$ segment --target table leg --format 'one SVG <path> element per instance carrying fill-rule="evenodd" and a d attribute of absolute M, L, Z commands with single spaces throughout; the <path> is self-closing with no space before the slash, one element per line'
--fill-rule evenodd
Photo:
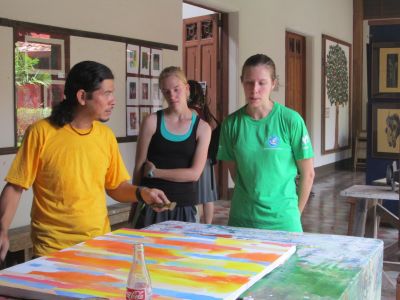
<path fill-rule="evenodd" d="M 348 198 L 347 202 L 350 204 L 349 218 L 348 221 L 348 228 L 347 235 L 351 235 L 353 234 L 354 218 L 355 216 L 356 200 L 352 198 Z"/>

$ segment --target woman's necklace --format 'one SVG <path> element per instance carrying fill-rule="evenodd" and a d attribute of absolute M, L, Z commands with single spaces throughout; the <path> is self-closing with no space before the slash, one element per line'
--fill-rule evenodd
<path fill-rule="evenodd" d="M 88 132 L 82 133 L 80 132 L 71 125 L 71 123 L 69 123 L 70 128 L 76 133 L 81 136 L 89 135 L 92 132 L 93 128 L 93 123 L 92 125 Z"/>

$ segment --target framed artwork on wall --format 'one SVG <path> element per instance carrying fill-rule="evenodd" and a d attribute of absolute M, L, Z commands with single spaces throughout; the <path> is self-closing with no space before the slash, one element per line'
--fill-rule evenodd
<path fill-rule="evenodd" d="M 374 102 L 372 105 L 372 156 L 377 158 L 394 159 L 400 159 L 400 102 Z"/>
<path fill-rule="evenodd" d="M 140 73 L 139 72 L 139 46 L 135 45 L 127 44 L 127 73 L 136 74 Z"/>
<path fill-rule="evenodd" d="M 134 136 L 138 135 L 139 131 L 139 107 L 127 107 L 127 136 Z"/>
<path fill-rule="evenodd" d="M 350 121 L 351 107 L 351 85 L 352 71 L 351 67 L 352 57 L 352 48 L 351 44 L 326 35 L 322 35 L 322 59 L 321 94 L 322 103 L 321 107 L 322 111 L 321 129 L 321 150 L 322 154 L 327 154 L 345 150 L 351 148 L 351 125 Z"/>
<path fill-rule="evenodd" d="M 151 99 L 152 105 L 155 105 L 160 106 L 162 103 L 162 98 L 161 91 L 159 88 L 159 83 L 158 78 L 153 78 L 150 80 L 151 86 Z"/>
<path fill-rule="evenodd" d="M 150 48 L 144 47 L 140 47 L 140 74 L 143 75 L 150 75 Z"/>
<path fill-rule="evenodd" d="M 372 98 L 400 99 L 400 42 L 394 42 L 392 43 L 372 43 L 371 64 L 371 94 Z"/>
<path fill-rule="evenodd" d="M 144 106 L 140 107 L 140 124 L 142 123 L 145 117 L 151 113 L 150 108 L 151 107 L 142 107 Z"/>
<path fill-rule="evenodd" d="M 158 49 L 151 49 L 151 76 L 155 76 L 156 78 L 160 74 L 163 67 L 162 58 L 162 50 Z"/>
<path fill-rule="evenodd" d="M 140 78 L 139 81 L 140 102 L 141 105 L 150 105 L 151 103 L 150 96 L 150 79 L 148 78 Z"/>
<path fill-rule="evenodd" d="M 126 94 L 126 105 L 139 105 L 139 78 L 137 77 L 127 77 L 127 81 L 126 86 L 127 89 Z"/>

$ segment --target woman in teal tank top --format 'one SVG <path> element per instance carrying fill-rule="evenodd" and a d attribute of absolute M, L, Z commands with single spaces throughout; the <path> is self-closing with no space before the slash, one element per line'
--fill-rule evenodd
<path fill-rule="evenodd" d="M 134 176 L 134 182 L 153 187 L 157 187 L 165 192 L 169 200 L 176 203 L 175 210 L 158 213 L 154 212 L 150 207 L 145 207 L 139 214 L 135 213 L 138 218 L 133 218 L 133 225 L 137 228 L 168 220 L 173 220 L 189 222 L 195 222 L 197 197 L 196 183 L 200 176 L 206 163 L 208 147 L 211 135 L 211 127 L 190 110 L 187 103 L 189 96 L 189 87 L 185 75 L 179 67 L 167 67 L 161 73 L 159 79 L 159 87 L 169 107 L 147 116 L 142 122 L 138 139 Z"/>

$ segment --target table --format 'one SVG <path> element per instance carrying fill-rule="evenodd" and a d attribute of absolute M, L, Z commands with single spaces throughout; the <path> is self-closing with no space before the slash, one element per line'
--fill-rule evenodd
<path fill-rule="evenodd" d="M 354 185 L 341 191 L 340 195 L 347 198 L 351 206 L 350 211 L 348 230 L 348 235 L 364 236 L 377 238 L 380 218 L 383 217 L 396 228 L 399 228 L 399 224 L 398 217 L 382 206 L 382 201 L 385 200 L 399 201 L 399 194 L 391 189 L 391 187 L 387 186 L 363 185 Z"/>
<path fill-rule="evenodd" d="M 131 231 L 127 229 L 121 229 L 114 232 L 58 252 L 53 255 L 36 259 L 0 272 L 0 295 L 10 291 L 10 281 L 26 292 L 23 275 L 28 271 L 35 276 L 42 276 L 44 270 L 57 267 L 53 276 L 59 278 L 56 282 L 59 286 L 71 288 L 84 280 L 85 288 L 73 292 L 81 292 L 83 297 L 90 288 L 106 289 L 110 296 L 116 288 L 123 289 L 131 257 L 131 247 L 127 246 L 132 236 L 158 237 L 163 233 L 179 237 L 172 246 L 176 247 L 182 244 L 182 235 L 191 240 L 201 239 L 204 244 L 219 245 L 222 239 L 223 246 L 236 244 L 247 245 L 252 248 L 264 243 L 282 245 L 296 245 L 296 251 L 284 264 L 256 282 L 242 296 L 252 295 L 256 299 L 380 299 L 381 291 L 383 244 L 380 240 L 335 235 L 296 233 L 252 229 L 169 221 L 153 225 L 142 231 Z M 163 246 L 149 254 L 151 259 L 159 255 L 168 256 Z M 41 280 L 36 290 L 47 289 L 55 282 Z M 211 286 L 207 280 L 197 280 L 197 286 L 206 289 Z M 188 265 L 187 271 L 181 274 L 183 279 L 192 277 L 192 266 Z M 89 273 L 83 271 L 81 275 L 78 271 L 88 264 L 94 269 Z M 171 276 L 170 281 L 175 267 L 166 268 L 163 276 Z M 68 286 L 62 281 L 65 277 L 77 282 Z M 107 254 L 110 248 L 118 249 L 119 254 Z M 56 299 L 71 298 L 71 294 L 65 293 Z M 229 280 L 225 283 L 214 283 L 223 288 L 230 284 Z M 206 270 L 210 266 L 201 261 L 200 267 Z M 105 255 L 112 259 L 105 262 L 101 259 Z M 251 271 L 248 266 L 241 270 L 246 273 Z M 173 297 L 160 297 L 156 299 L 176 299 Z M 191 298 L 186 299 L 219 299 L 217 298 Z M 222 251 L 221 262 L 226 254 Z M 114 276 L 105 276 L 112 271 Z M 223 280 L 222 276 L 213 280 Z M 39 299 L 54 299 L 49 297 Z M 86 251 L 79 250 L 84 247 Z M 71 274 L 72 269 L 75 273 Z"/>
<path fill-rule="evenodd" d="M 187 233 L 192 235 L 233 237 L 241 239 L 257 239 L 296 244 L 297 250 L 284 265 L 278 268 L 260 280 L 241 296 L 251 296 L 255 299 L 349 299 L 371 299 L 375 300 L 381 298 L 382 263 L 383 257 L 383 244 L 382 240 L 346 236 L 308 233 L 294 233 L 223 226 L 169 221 L 150 226 L 149 229 L 168 232 Z"/>
<path fill-rule="evenodd" d="M 354 185 L 342 191 L 340 195 L 348 198 L 348 202 L 351 204 L 348 229 L 348 235 L 367 236 L 377 238 L 380 221 L 384 219 L 386 223 L 390 223 L 395 228 L 400 229 L 399 218 L 382 205 L 383 200 L 395 201 L 399 201 L 399 195 L 398 191 L 393 191 L 391 187 L 383 184 L 383 179 L 375 181 L 375 185 Z M 385 271 L 400 271 L 400 264 L 396 258 L 393 262 L 393 257 L 397 256 L 399 252 L 399 240 L 384 247 L 384 267 Z M 400 293 L 400 274 L 398 277 L 397 282 L 395 282 L 383 272 L 383 274 L 392 285 L 396 287 L 397 293 Z"/>

